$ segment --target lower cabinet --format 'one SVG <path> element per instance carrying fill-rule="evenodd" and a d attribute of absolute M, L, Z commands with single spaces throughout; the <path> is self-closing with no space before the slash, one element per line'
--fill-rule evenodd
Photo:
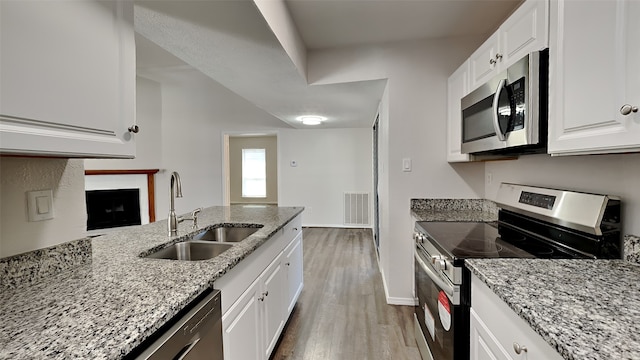
<path fill-rule="evenodd" d="M 222 318 L 223 326 L 223 346 L 225 359 L 262 359 L 263 355 L 260 333 L 261 323 L 260 305 L 258 299 L 261 295 L 261 288 L 260 279 L 257 279 L 235 303 Z"/>
<path fill-rule="evenodd" d="M 291 313 L 303 288 L 303 256 L 302 233 L 299 233 L 289 246 L 285 249 L 284 254 L 285 255 L 284 262 L 286 274 L 288 291 L 287 304 L 286 312 L 288 317 Z"/>
<path fill-rule="evenodd" d="M 278 338 L 284 327 L 285 322 L 288 317 L 285 313 L 286 296 L 286 275 L 283 269 L 282 258 L 282 253 L 274 261 L 263 273 L 261 277 L 262 292 L 258 298 L 259 304 L 259 309 L 263 315 L 264 329 L 263 335 L 258 337 L 264 338 L 263 355 L 263 359 L 268 359 L 277 342 Z"/>
<path fill-rule="evenodd" d="M 285 293 L 281 290 L 285 289 L 285 275 L 282 265 L 282 255 L 279 255 L 250 286 L 222 318 L 223 328 L 223 343 L 225 359 L 268 359 L 285 324 L 284 307 Z"/>
<path fill-rule="evenodd" d="M 302 234 L 299 217 L 293 220 L 294 225 L 286 226 L 282 233 L 264 244 L 216 282 L 214 286 L 222 291 L 222 302 L 223 314 L 222 319 L 224 356 L 225 360 L 265 360 L 269 359 L 303 288 Z"/>
<path fill-rule="evenodd" d="M 514 312 L 477 277 L 472 276 L 472 304 L 470 314 L 470 360 L 532 360 L 536 359 L 555 360 L 562 360 L 561 355 L 556 351 L 522 319 Z"/>

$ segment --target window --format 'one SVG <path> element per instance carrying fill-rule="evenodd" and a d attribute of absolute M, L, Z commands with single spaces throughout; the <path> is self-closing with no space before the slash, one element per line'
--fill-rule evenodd
<path fill-rule="evenodd" d="M 242 197 L 259 198 L 266 198 L 266 149 L 242 149 Z"/>

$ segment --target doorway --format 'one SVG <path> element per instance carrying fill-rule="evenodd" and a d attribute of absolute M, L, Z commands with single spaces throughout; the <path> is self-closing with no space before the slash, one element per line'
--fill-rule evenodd
<path fill-rule="evenodd" d="M 375 246 L 376 252 L 379 256 L 379 197 L 378 193 L 379 177 L 379 167 L 378 163 L 379 153 L 379 113 L 374 121 L 373 130 L 373 172 L 374 210 L 374 224 L 373 235 Z"/>
<path fill-rule="evenodd" d="M 225 200 L 227 205 L 244 204 L 278 205 L 278 168 L 277 135 L 272 133 L 265 135 L 225 135 L 225 141 L 226 187 Z"/>

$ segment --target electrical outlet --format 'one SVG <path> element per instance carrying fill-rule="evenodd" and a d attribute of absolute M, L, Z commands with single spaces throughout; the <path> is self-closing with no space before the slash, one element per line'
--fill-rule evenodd
<path fill-rule="evenodd" d="M 493 177 L 492 173 L 487 173 L 486 180 L 487 184 L 490 185 L 491 185 L 493 181 Z"/>

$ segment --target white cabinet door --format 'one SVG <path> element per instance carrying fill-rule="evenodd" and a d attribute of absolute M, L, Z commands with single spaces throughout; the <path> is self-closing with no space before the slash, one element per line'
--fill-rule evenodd
<path fill-rule="evenodd" d="M 127 130 L 135 121 L 135 48 L 132 1 L 64 1 L 52 0 L 48 1 L 0 1 L 0 111 L 0 153 L 8 154 L 44 155 L 78 157 L 133 157 L 135 153 L 134 135 Z"/>
<path fill-rule="evenodd" d="M 531 52 L 541 50 L 548 47 L 549 7 L 549 0 L 527 0 L 500 26 L 500 51 L 498 55 L 500 67 L 503 69 L 507 68 Z"/>
<path fill-rule="evenodd" d="M 499 29 L 474 52 L 469 59 L 470 63 L 470 83 L 469 92 L 473 91 L 500 72 L 506 69 L 530 52 L 537 51 L 547 48 L 549 43 L 549 0 L 527 0 L 501 25 Z"/>
<path fill-rule="evenodd" d="M 303 288 L 303 252 L 302 233 L 301 231 L 286 249 L 285 248 L 284 255 L 285 255 L 284 262 L 286 272 L 287 292 L 287 302 L 286 317 L 290 315 L 293 310 Z"/>
<path fill-rule="evenodd" d="M 258 299 L 261 295 L 261 286 L 260 279 L 257 279 L 242 295 L 227 312 L 222 318 L 223 330 L 223 338 L 224 358 L 230 360 L 237 360 L 252 359 L 259 360 L 263 359 L 262 333 L 260 309 L 261 303 Z"/>
<path fill-rule="evenodd" d="M 554 155 L 589 154 L 640 151 L 640 112 L 627 112 L 622 107 L 626 104 L 640 108 L 640 33 L 637 20 L 640 16 L 640 2 L 629 0 L 591 1 L 573 1 L 557 0 L 551 10 L 550 86 L 549 141 L 548 152 Z"/>
<path fill-rule="evenodd" d="M 448 104 L 447 119 L 447 162 L 467 162 L 473 160 L 469 154 L 462 154 L 461 150 L 462 134 L 462 130 L 461 123 L 462 119 L 461 110 L 461 99 L 468 94 L 469 72 L 469 61 L 465 61 L 448 79 L 447 104 Z"/>
<path fill-rule="evenodd" d="M 262 292 L 259 299 L 262 303 L 263 308 L 264 330 L 264 358 L 268 359 L 277 342 L 280 334 L 284 327 L 286 318 L 285 314 L 286 300 L 286 294 L 285 273 L 283 269 L 281 254 L 265 271 L 261 277 L 262 281 Z"/>
<path fill-rule="evenodd" d="M 547 360 L 562 360 L 562 356 L 555 350 L 486 285 L 476 276 L 472 274 L 471 285 L 471 314 L 470 327 L 471 331 L 470 348 L 471 359 L 483 359 L 526 360 L 542 359 Z M 516 352 L 516 346 L 527 347 L 527 351 Z"/>
<path fill-rule="evenodd" d="M 470 314 L 470 360 L 513 360 L 505 351 L 486 326 L 478 316 L 472 308 Z"/>
<path fill-rule="evenodd" d="M 469 61 L 471 85 L 468 91 L 472 91 L 482 85 L 497 74 L 498 70 L 496 56 L 499 51 L 499 32 L 496 32 L 488 39 L 470 56 Z"/>

